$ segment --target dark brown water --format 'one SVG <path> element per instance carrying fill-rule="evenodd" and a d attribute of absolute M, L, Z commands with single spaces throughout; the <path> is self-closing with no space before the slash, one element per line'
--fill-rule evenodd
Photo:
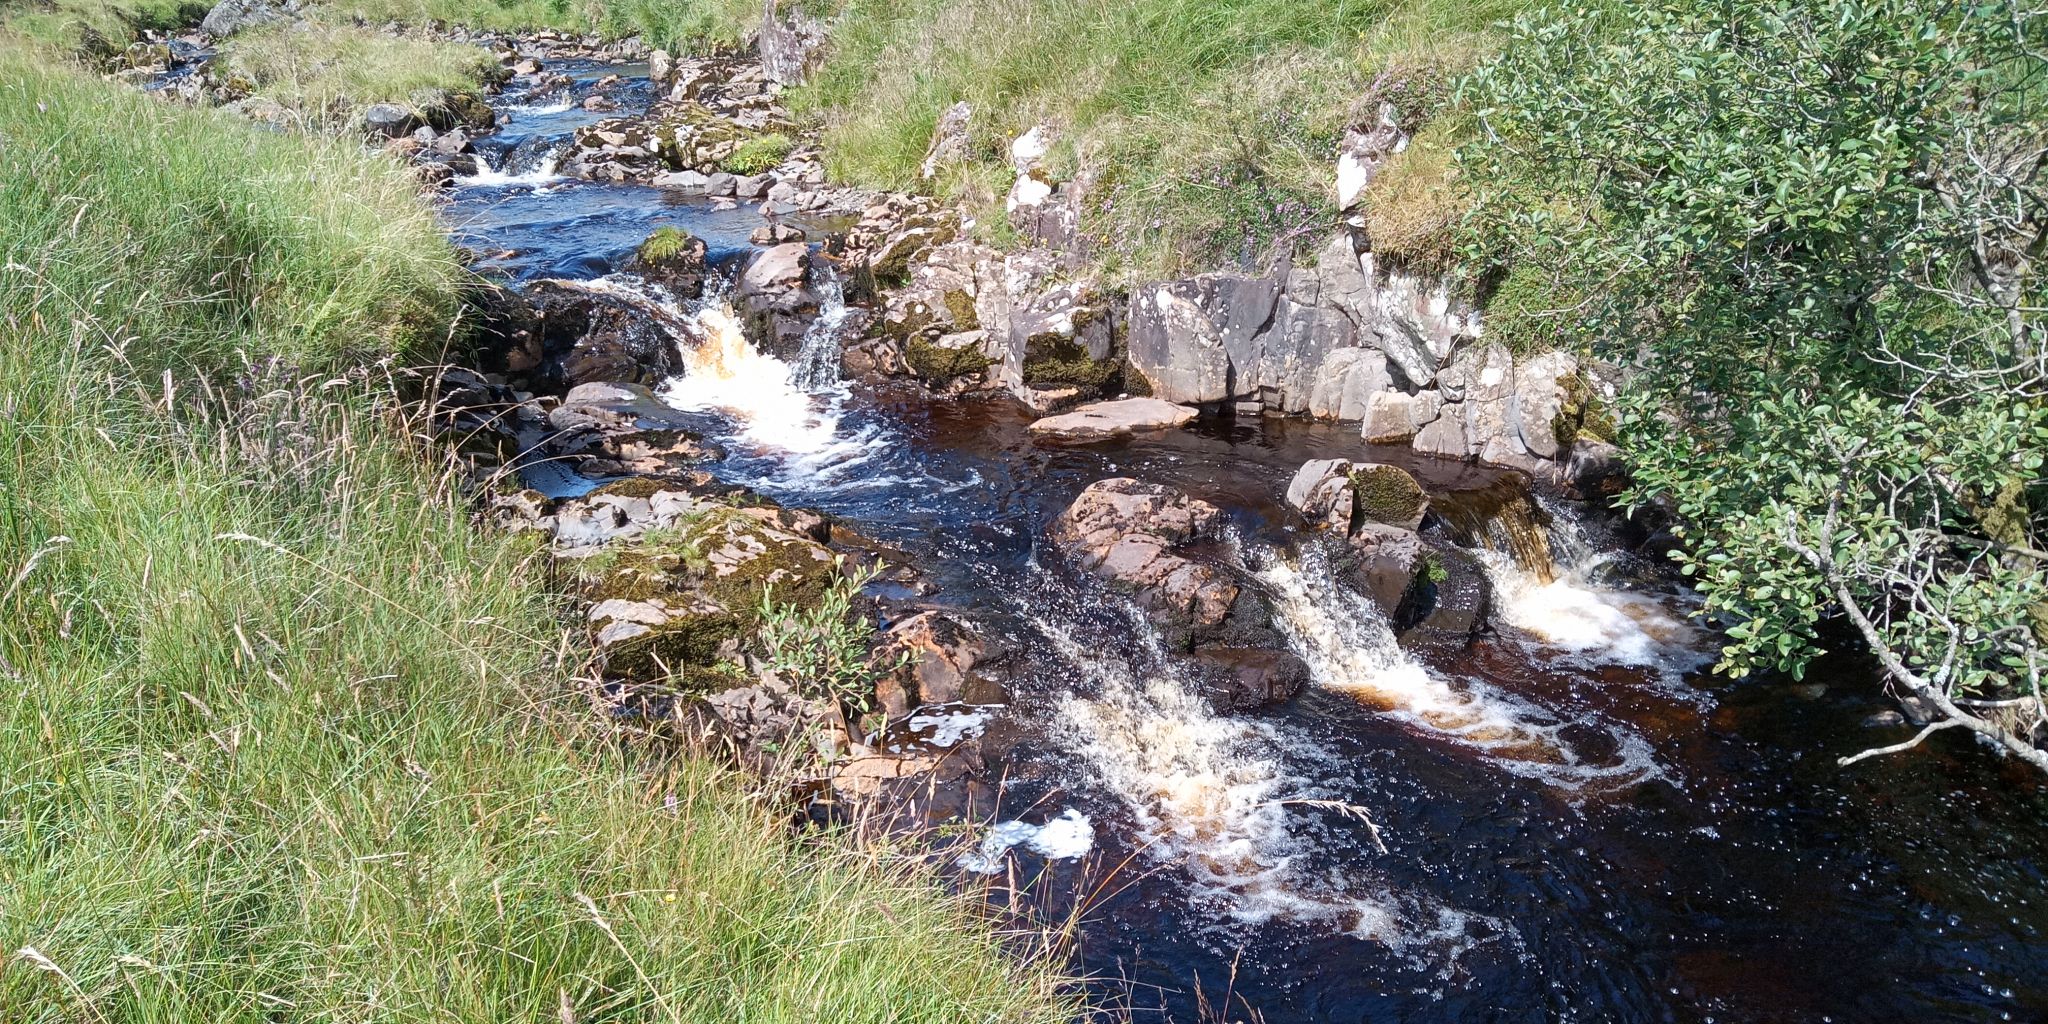
<path fill-rule="evenodd" d="M 1222 422 L 1126 443 L 1073 449 L 1035 445 L 1019 408 L 999 400 L 934 400 L 912 391 L 797 396 L 768 388 L 695 413 L 732 453 L 718 471 L 784 501 L 832 512 L 863 533 L 912 553 L 940 589 L 934 600 L 964 608 L 1013 654 L 1015 696 L 981 738 L 994 766 L 968 802 L 982 820 L 1086 821 L 1087 855 L 1049 858 L 1021 844 L 991 858 L 1041 914 L 1085 906 L 1080 961 L 1102 999 L 1141 1020 L 1199 1021 L 1203 1012 L 1271 1022 L 1733 1022 L 2048 1020 L 2048 909 L 2042 903 L 2048 793 L 2025 771 L 1949 732 L 1906 755 L 1838 767 L 1834 758 L 1906 735 L 1862 720 L 1887 706 L 1868 667 L 1847 656 L 1823 662 L 1803 687 L 1776 680 L 1726 681 L 1701 670 L 1682 595 L 1640 591 L 1658 572 L 1610 553 L 1622 543 L 1559 503 L 1546 542 L 1561 572 L 1549 586 L 1497 558 L 1498 630 L 1469 649 L 1401 648 L 1375 616 L 1341 599 L 1280 502 L 1288 477 L 1306 458 L 1340 456 L 1402 463 L 1439 495 L 1488 489 L 1500 475 L 1367 446 L 1342 425 Z M 1284 708 L 1220 717 L 1196 700 L 1141 618 L 1114 596 L 1041 564 L 1044 523 L 1090 481 L 1127 475 L 1177 485 L 1231 512 L 1240 557 L 1276 595 L 1297 594 L 1286 626 L 1319 683 Z M 655 225 L 674 222 L 736 249 L 753 222 L 641 187 L 532 182 L 474 184 L 458 193 L 449 215 L 478 250 L 514 250 L 495 265 L 512 277 L 601 274 Z M 542 113 L 523 129 L 518 112 L 507 136 L 565 130 Z"/>

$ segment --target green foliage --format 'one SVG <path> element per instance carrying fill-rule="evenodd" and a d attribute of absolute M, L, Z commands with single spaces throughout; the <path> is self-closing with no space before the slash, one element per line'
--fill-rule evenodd
<path fill-rule="evenodd" d="M 178 108 L 0 48 L 0 579 L 0 769 L 0 923 L 9 959 L 0 987 L 7 1020 L 126 1022 L 303 1020 L 1038 1021 L 1067 1016 L 1044 971 L 1018 969 L 963 902 L 877 859 L 791 836 L 784 819 L 707 761 L 631 759 L 569 700 L 552 603 L 537 584 L 531 545 L 477 531 L 452 473 L 438 472 L 402 412 L 382 358 L 431 359 L 452 307 L 457 266 L 403 167 L 347 143 L 263 132 L 238 119 Z"/>
<path fill-rule="evenodd" d="M 739 175 L 755 175 L 771 170 L 782 162 L 794 148 L 794 143 L 788 136 L 780 133 L 768 133 L 749 137 L 740 142 L 731 155 L 723 161 L 722 170 Z"/>
<path fill-rule="evenodd" d="M 1488 133 L 1464 154 L 1480 195 L 1468 256 L 1481 263 L 1554 269 L 1559 294 L 1584 296 L 1570 318 L 1604 354 L 1633 368 L 1617 425 L 1636 477 L 1633 502 L 1668 501 L 1683 522 L 1683 567 L 1730 629 L 1722 669 L 1800 671 L 1818 651 L 1816 624 L 1842 610 L 1870 619 L 1869 638 L 1914 692 L 2003 694 L 2030 689 L 2042 665 L 2044 571 L 2041 466 L 2048 439 L 2039 311 L 2048 300 L 2033 266 L 2043 242 L 2041 99 L 2048 24 L 2007 4 L 1931 5 L 1905 0 L 1746 0 L 1705 6 L 1673 0 L 1626 0 L 1606 15 L 1583 12 L 1517 21 L 1503 56 L 1474 75 L 1465 89 Z M 1609 16 L 1625 33 L 1603 36 Z"/>
<path fill-rule="evenodd" d="M 883 664 L 874 652 L 877 630 L 872 617 L 860 605 L 861 590 L 876 577 L 876 570 L 867 567 L 847 574 L 835 581 L 819 599 L 787 603 L 777 601 L 770 585 L 761 595 L 757 639 L 769 668 L 808 698 L 835 702 L 841 709 L 857 715 L 869 710 L 877 679 L 901 664 Z"/>
<path fill-rule="evenodd" d="M 666 225 L 658 228 L 645 239 L 637 249 L 637 257 L 641 263 L 651 266 L 657 266 L 689 250 L 694 239 L 690 233 L 680 228 Z"/>

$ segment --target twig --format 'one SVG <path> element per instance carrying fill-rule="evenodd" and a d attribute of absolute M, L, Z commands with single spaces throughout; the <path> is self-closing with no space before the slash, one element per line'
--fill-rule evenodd
<path fill-rule="evenodd" d="M 1899 752 L 1916 747 L 1936 731 L 1966 724 L 1957 719 L 1943 719 L 1929 724 L 1911 739 L 1897 744 L 1865 750 L 1859 753 L 1837 759 L 1838 766 L 1846 766 L 1865 759 Z"/>

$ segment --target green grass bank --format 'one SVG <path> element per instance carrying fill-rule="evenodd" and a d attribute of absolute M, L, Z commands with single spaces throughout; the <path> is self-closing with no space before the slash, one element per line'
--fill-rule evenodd
<path fill-rule="evenodd" d="M 1021 966 L 970 907 L 884 855 L 799 838 L 728 774 L 696 760 L 636 761 L 569 702 L 562 682 L 574 659 L 532 546 L 483 533 L 393 397 L 396 368 L 434 360 L 462 272 L 403 168 L 348 141 L 259 131 L 233 117 L 158 104 L 9 42 L 0 54 L 0 512 L 0 828 L 0 1016 L 11 1022 L 444 1021 L 1053 1021 L 1068 1015 L 1046 962 Z"/>

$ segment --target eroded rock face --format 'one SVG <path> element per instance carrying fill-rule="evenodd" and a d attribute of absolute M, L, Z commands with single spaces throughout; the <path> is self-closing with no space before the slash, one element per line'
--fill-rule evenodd
<path fill-rule="evenodd" d="M 1051 523 L 1050 540 L 1080 568 L 1134 592 L 1140 604 L 1175 625 L 1188 627 L 1196 638 L 1223 628 L 1242 592 L 1227 572 L 1214 564 L 1189 557 L 1185 547 L 1201 539 L 1216 537 L 1226 523 L 1221 509 L 1166 486 L 1115 477 L 1090 485 Z"/>
<path fill-rule="evenodd" d="M 809 249 L 803 242 L 789 242 L 760 250 L 742 272 L 734 296 L 751 339 L 764 351 L 785 359 L 794 356 L 811 321 L 817 314 L 822 299 L 811 285 Z"/>
<path fill-rule="evenodd" d="M 548 367 L 542 377 L 547 387 L 565 390 L 586 382 L 656 383 L 676 373 L 679 358 L 676 338 L 688 338 L 699 330 L 693 323 L 661 307 L 647 297 L 626 290 L 584 282 L 540 281 L 528 286 L 525 293 L 538 315 Z"/>

